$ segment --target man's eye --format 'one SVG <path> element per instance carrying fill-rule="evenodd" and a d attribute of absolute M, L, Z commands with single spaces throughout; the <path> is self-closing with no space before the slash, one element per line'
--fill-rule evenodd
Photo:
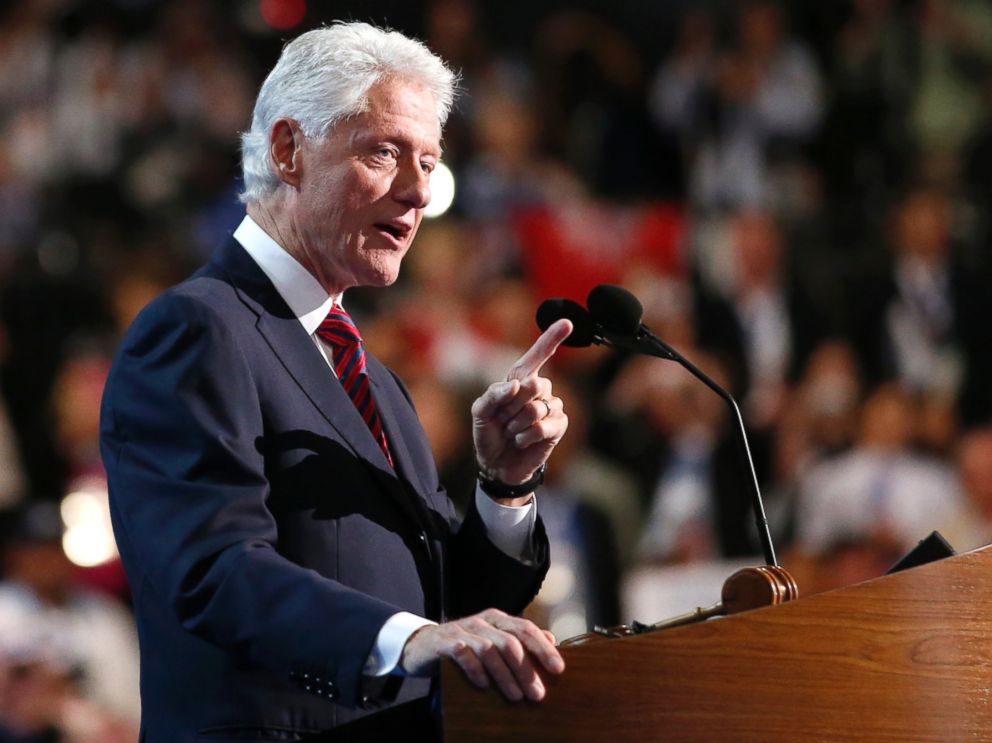
<path fill-rule="evenodd" d="M 433 171 L 435 167 L 433 163 L 427 162 L 423 162 L 421 165 L 422 169 L 426 174 L 430 175 Z"/>

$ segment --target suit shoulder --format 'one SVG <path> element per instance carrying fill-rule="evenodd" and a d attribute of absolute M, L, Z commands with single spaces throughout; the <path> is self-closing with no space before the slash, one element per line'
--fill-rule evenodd
<path fill-rule="evenodd" d="M 239 301 L 232 285 L 207 277 L 196 276 L 164 292 L 148 304 L 138 315 L 120 343 L 107 385 L 115 383 L 125 370 L 137 370 L 144 373 L 177 364 L 180 358 L 204 368 L 221 363 L 227 368 L 244 365 L 245 350 L 243 346 L 247 328 L 253 326 L 255 319 Z"/>
<path fill-rule="evenodd" d="M 125 336 L 125 343 L 144 335 L 151 330 L 171 326 L 181 326 L 192 330 L 216 325 L 221 326 L 228 324 L 240 305 L 234 287 L 229 283 L 214 276 L 196 274 L 185 281 L 167 290 L 153 300 L 139 313 Z"/>

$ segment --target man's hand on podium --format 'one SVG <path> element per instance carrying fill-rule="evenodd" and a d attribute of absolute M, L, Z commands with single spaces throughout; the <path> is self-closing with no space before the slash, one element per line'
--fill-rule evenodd
<path fill-rule="evenodd" d="M 404 648 L 401 660 L 401 667 L 410 675 L 426 675 L 432 672 L 441 658 L 449 658 L 457 664 L 473 684 L 481 688 L 489 687 L 493 681 L 504 697 L 511 701 L 529 700 L 540 701 L 545 697 L 545 687 L 535 667 L 535 662 L 547 672 L 558 674 L 564 672 L 565 664 L 555 645 L 555 637 L 528 620 L 512 616 L 496 609 L 488 609 L 478 614 L 438 625 L 426 625 L 412 634 Z"/>

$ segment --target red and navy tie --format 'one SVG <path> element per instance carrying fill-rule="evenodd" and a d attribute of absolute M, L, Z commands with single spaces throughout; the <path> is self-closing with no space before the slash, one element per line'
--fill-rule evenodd
<path fill-rule="evenodd" d="M 335 305 L 317 330 L 317 335 L 332 347 L 334 372 L 383 451 L 389 463 L 393 466 L 393 461 L 383 426 L 372 393 L 366 365 L 363 340 L 351 317 L 342 307 Z"/>

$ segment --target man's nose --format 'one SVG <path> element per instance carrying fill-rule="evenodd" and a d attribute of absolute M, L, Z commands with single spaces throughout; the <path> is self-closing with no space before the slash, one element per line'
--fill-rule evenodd
<path fill-rule="evenodd" d="M 402 167 L 393 185 L 395 199 L 415 209 L 423 209 L 429 204 L 431 196 L 430 187 L 430 174 L 423 169 L 420 164 L 415 164 Z"/>

